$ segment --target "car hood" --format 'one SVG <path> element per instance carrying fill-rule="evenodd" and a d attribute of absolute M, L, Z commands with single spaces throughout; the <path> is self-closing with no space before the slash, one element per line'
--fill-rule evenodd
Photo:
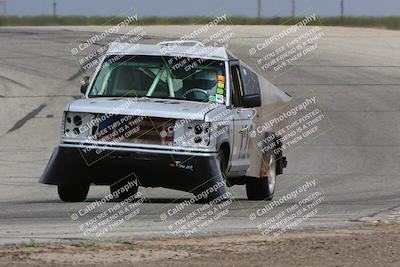
<path fill-rule="evenodd" d="M 80 99 L 73 102 L 68 106 L 67 111 L 74 112 L 99 113 L 104 113 L 126 115 L 133 115 L 154 117 L 179 119 L 204 120 L 206 114 L 210 111 L 220 106 L 221 108 L 226 106 L 208 103 L 180 100 L 148 98 L 123 98 L 103 97 L 101 98 L 90 98 Z"/>

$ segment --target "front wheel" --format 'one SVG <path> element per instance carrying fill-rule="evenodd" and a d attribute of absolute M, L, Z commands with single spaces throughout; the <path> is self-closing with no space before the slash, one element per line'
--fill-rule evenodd
<path fill-rule="evenodd" d="M 58 185 L 58 194 L 60 199 L 65 202 L 81 202 L 85 201 L 86 198 L 89 190 L 90 185 L 88 184 L 82 184 L 80 185 Z"/>
<path fill-rule="evenodd" d="M 261 178 L 249 178 L 246 182 L 246 188 L 247 196 L 249 200 L 272 200 L 275 191 L 276 181 L 276 154 L 271 154 L 267 160 L 262 159 L 261 168 Z M 264 172 L 267 175 L 263 175 Z"/>
<path fill-rule="evenodd" d="M 218 159 L 220 167 L 221 173 L 223 176 L 224 179 L 226 176 L 226 172 L 228 163 L 227 161 L 227 157 L 222 149 L 220 149 L 218 155 Z"/>

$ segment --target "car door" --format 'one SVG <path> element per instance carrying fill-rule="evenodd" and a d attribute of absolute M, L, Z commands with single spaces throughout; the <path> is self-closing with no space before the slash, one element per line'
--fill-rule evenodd
<path fill-rule="evenodd" d="M 249 166 L 249 153 L 250 143 L 249 132 L 252 126 L 252 119 L 254 111 L 251 109 L 241 107 L 240 99 L 243 95 L 244 90 L 243 85 L 244 85 L 242 77 L 243 77 L 239 62 L 235 62 L 230 64 L 232 96 L 232 102 L 233 130 L 233 143 L 230 172 L 239 175 L 244 175 Z"/>

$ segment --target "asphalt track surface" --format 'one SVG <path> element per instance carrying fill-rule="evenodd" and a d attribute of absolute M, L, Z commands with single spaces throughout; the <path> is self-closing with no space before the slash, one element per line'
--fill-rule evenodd
<path fill-rule="evenodd" d="M 316 215 L 300 224 L 297 228 L 316 227 L 349 226 L 357 223 L 361 218 L 400 207 L 400 49 L 400 32 L 390 30 L 323 27 L 324 36 L 313 53 L 283 71 L 263 71 L 263 75 L 279 87 L 295 97 L 313 91 L 334 126 L 330 131 L 291 152 L 288 156 L 289 166 L 279 178 L 275 200 L 294 189 L 293 182 L 316 180 L 326 199 L 320 204 Z M 15 28 L 1 27 L 0 35 L 0 243 L 10 243 L 30 240 L 47 241 L 73 240 L 82 238 L 82 234 L 70 218 L 71 213 L 97 199 L 107 191 L 107 187 L 93 186 L 90 191 L 87 202 L 83 204 L 64 203 L 59 200 L 55 187 L 38 184 L 38 180 L 54 148 L 58 144 L 61 115 L 65 105 L 79 96 L 79 66 L 69 50 L 105 27 L 33 27 Z M 160 188 L 140 188 L 148 198 L 140 207 L 140 214 L 122 225 L 115 231 L 106 234 L 103 238 L 122 239 L 156 238 L 173 236 L 167 226 L 200 206 L 196 204 L 186 208 L 178 215 L 170 217 L 165 221 L 160 220 L 160 214 L 175 206 L 171 201 L 182 202 L 192 194 Z M 230 189 L 235 198 L 229 209 L 229 213 L 201 231 L 199 235 L 210 235 L 244 233 L 257 233 L 257 223 L 248 219 L 251 213 L 269 202 L 247 202 L 244 186 L 236 186 Z M 248 49 L 272 34 L 285 28 L 278 26 L 233 26 L 234 36 L 229 45 L 236 55 L 250 64 L 254 64 L 256 58 L 250 56 Z M 145 26 L 146 35 L 142 42 L 151 43 L 177 38 L 194 28 L 190 26 Z M 287 201 L 276 209 L 281 211 L 295 202 Z M 297 37 L 292 34 L 283 42 Z M 117 203 L 106 203 L 109 208 Z M 265 220 L 268 214 L 258 219 Z"/>

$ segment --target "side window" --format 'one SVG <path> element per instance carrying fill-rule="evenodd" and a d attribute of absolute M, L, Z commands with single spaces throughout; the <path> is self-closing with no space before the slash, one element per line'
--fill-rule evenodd
<path fill-rule="evenodd" d="M 233 106 L 238 107 L 240 107 L 240 99 L 243 94 L 243 89 L 242 80 L 240 72 L 240 69 L 238 65 L 235 65 L 231 67 L 232 85 L 233 86 L 232 91 L 232 100 Z"/>
<path fill-rule="evenodd" d="M 259 80 L 257 74 L 248 68 L 242 66 L 243 73 L 244 91 L 244 95 L 259 95 L 260 93 L 260 87 Z"/>

